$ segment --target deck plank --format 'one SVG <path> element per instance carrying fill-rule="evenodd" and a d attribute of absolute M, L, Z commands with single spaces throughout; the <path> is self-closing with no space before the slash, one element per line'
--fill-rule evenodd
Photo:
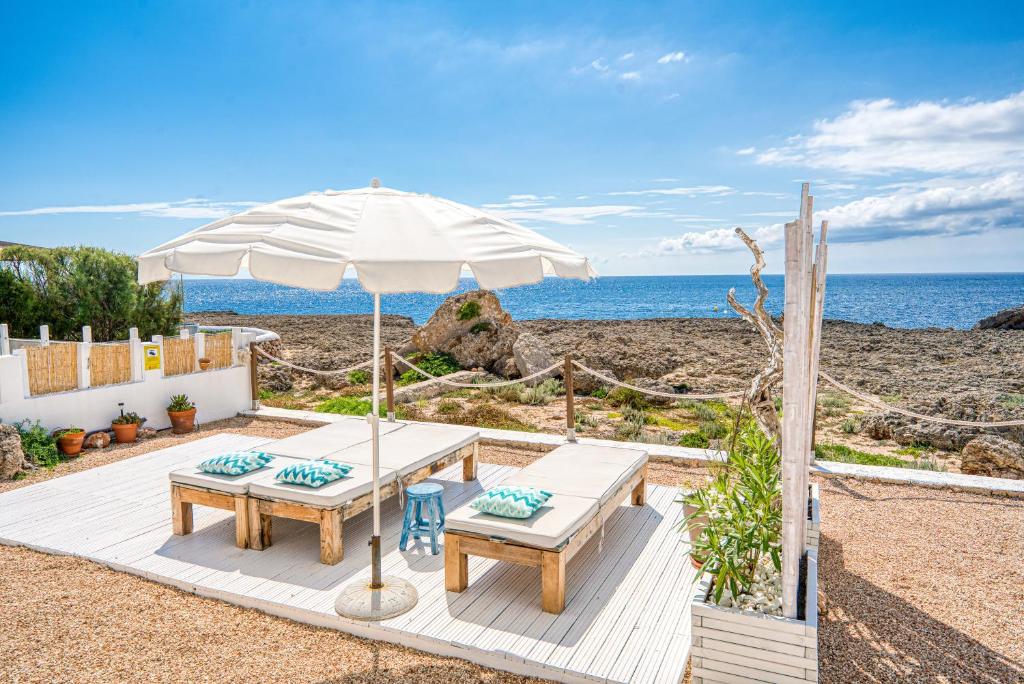
<path fill-rule="evenodd" d="M 272 546 L 260 552 L 235 548 L 233 515 L 228 511 L 195 506 L 193 534 L 178 537 L 171 533 L 168 472 L 224 451 L 259 447 L 266 438 L 221 434 L 0 494 L 0 543 L 81 557 L 183 589 L 304 622 L 467 659 L 492 667 L 563 681 L 680 682 L 690 650 L 690 590 L 693 575 L 685 540 L 674 529 L 681 514 L 674 489 L 650 485 L 645 507 L 623 505 L 606 521 L 604 535 L 595 535 L 567 565 L 567 606 L 560 616 L 541 612 L 537 569 L 471 556 L 469 586 L 461 595 L 444 591 L 443 554 L 433 557 L 422 543 L 412 543 L 404 554 L 397 550 L 402 512 L 395 497 L 385 501 L 382 510 L 383 570 L 415 583 L 420 601 L 411 612 L 381 623 L 361 624 L 336 616 L 332 606 L 341 586 L 368 573 L 369 554 L 365 544 L 373 524 L 369 510 L 344 522 L 345 558 L 335 566 L 319 564 L 319 537 L 315 525 L 276 518 Z M 431 478 L 444 486 L 445 505 L 450 511 L 518 471 L 514 467 L 480 463 L 477 481 L 463 483 L 460 463 Z"/>

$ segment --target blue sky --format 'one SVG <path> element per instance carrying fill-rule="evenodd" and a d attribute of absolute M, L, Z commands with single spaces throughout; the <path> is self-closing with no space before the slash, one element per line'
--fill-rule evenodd
<path fill-rule="evenodd" d="M 374 175 L 391 187 L 435 194 L 489 209 L 537 229 L 593 257 L 601 274 L 733 273 L 745 270 L 751 261 L 730 229 L 742 225 L 766 246 L 771 271 L 782 271 L 779 226 L 796 212 L 800 180 L 810 180 L 820 215 L 832 221 L 832 272 L 1022 271 L 1024 250 L 1024 3 L 1001 3 L 614 3 L 116 3 L 8 3 L 0 27 L 0 239 L 47 245 L 85 243 L 138 253 L 228 212 L 313 190 L 365 186 Z"/>

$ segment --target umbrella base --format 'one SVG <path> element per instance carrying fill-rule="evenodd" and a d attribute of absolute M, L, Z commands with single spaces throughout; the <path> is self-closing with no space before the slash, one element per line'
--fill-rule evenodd
<path fill-rule="evenodd" d="M 417 604 L 418 596 L 416 588 L 406 580 L 393 576 L 384 576 L 382 580 L 383 587 L 376 589 L 371 588 L 369 578 L 356 580 L 344 587 L 335 602 L 335 609 L 338 614 L 349 619 L 365 621 L 379 621 L 400 615 L 412 609 Z"/>

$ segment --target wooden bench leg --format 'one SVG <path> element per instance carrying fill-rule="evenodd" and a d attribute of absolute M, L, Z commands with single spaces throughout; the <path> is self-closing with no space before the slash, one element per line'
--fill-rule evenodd
<path fill-rule="evenodd" d="M 461 593 L 468 587 L 468 558 L 466 554 L 461 552 L 460 537 L 457 535 L 445 533 L 445 586 L 447 591 Z"/>
<path fill-rule="evenodd" d="M 236 539 L 236 546 L 243 549 L 248 547 L 249 532 L 248 513 L 248 497 L 241 495 L 233 497 L 235 513 Z"/>
<path fill-rule="evenodd" d="M 173 533 L 176 535 L 189 535 L 193 530 L 193 504 L 182 501 L 181 490 L 178 486 L 171 484 L 171 491 L 172 521 Z"/>
<path fill-rule="evenodd" d="M 472 454 L 463 459 L 463 477 L 464 481 L 471 481 L 477 479 L 477 465 L 479 453 L 479 444 L 474 442 Z"/>
<path fill-rule="evenodd" d="M 646 502 L 646 477 L 643 477 L 632 492 L 632 504 L 635 506 L 643 506 Z"/>
<path fill-rule="evenodd" d="M 565 557 L 562 553 L 554 552 L 543 552 L 541 556 L 542 609 L 545 612 L 559 614 L 563 611 L 565 602 Z"/>
<path fill-rule="evenodd" d="M 263 514 L 260 510 L 260 503 L 258 499 L 252 498 L 248 498 L 248 523 L 249 533 L 248 538 L 249 548 L 256 550 L 262 550 L 271 545 L 272 537 L 272 519 L 270 515 Z"/>
<path fill-rule="evenodd" d="M 320 562 L 329 565 L 335 565 L 343 559 L 342 518 L 340 509 L 325 509 L 320 511 Z"/>

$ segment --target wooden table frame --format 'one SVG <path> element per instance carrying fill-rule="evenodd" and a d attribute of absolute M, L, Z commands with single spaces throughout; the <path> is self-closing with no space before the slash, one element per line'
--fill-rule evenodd
<path fill-rule="evenodd" d="M 622 484 L 596 514 L 559 549 L 546 549 L 508 540 L 497 539 L 466 532 L 445 529 L 445 585 L 447 591 L 462 593 L 468 586 L 468 554 L 541 568 L 541 605 L 544 612 L 559 614 L 565 609 L 565 574 L 566 564 L 601 527 L 608 516 L 629 496 L 633 506 L 643 506 L 646 501 L 646 479 L 647 463 Z"/>
<path fill-rule="evenodd" d="M 172 512 L 172 526 L 174 535 L 189 535 L 193 530 L 193 504 L 207 506 L 235 512 L 235 545 L 240 548 L 247 548 L 249 539 L 247 494 L 229 494 L 172 482 L 170 486 L 170 493 Z"/>
<path fill-rule="evenodd" d="M 272 544 L 272 516 L 281 517 L 315 523 L 320 526 L 320 562 L 329 565 L 335 565 L 343 559 L 343 522 L 370 508 L 373 500 L 371 491 L 339 506 L 331 507 L 321 507 L 309 504 L 247 496 L 248 544 L 251 549 L 262 550 Z M 460 461 L 463 463 L 463 481 L 476 480 L 479 451 L 478 441 L 474 442 L 446 455 L 438 460 L 402 477 L 403 487 L 411 486 Z M 393 480 L 380 487 L 380 495 L 382 500 L 398 493 L 398 480 Z"/>

